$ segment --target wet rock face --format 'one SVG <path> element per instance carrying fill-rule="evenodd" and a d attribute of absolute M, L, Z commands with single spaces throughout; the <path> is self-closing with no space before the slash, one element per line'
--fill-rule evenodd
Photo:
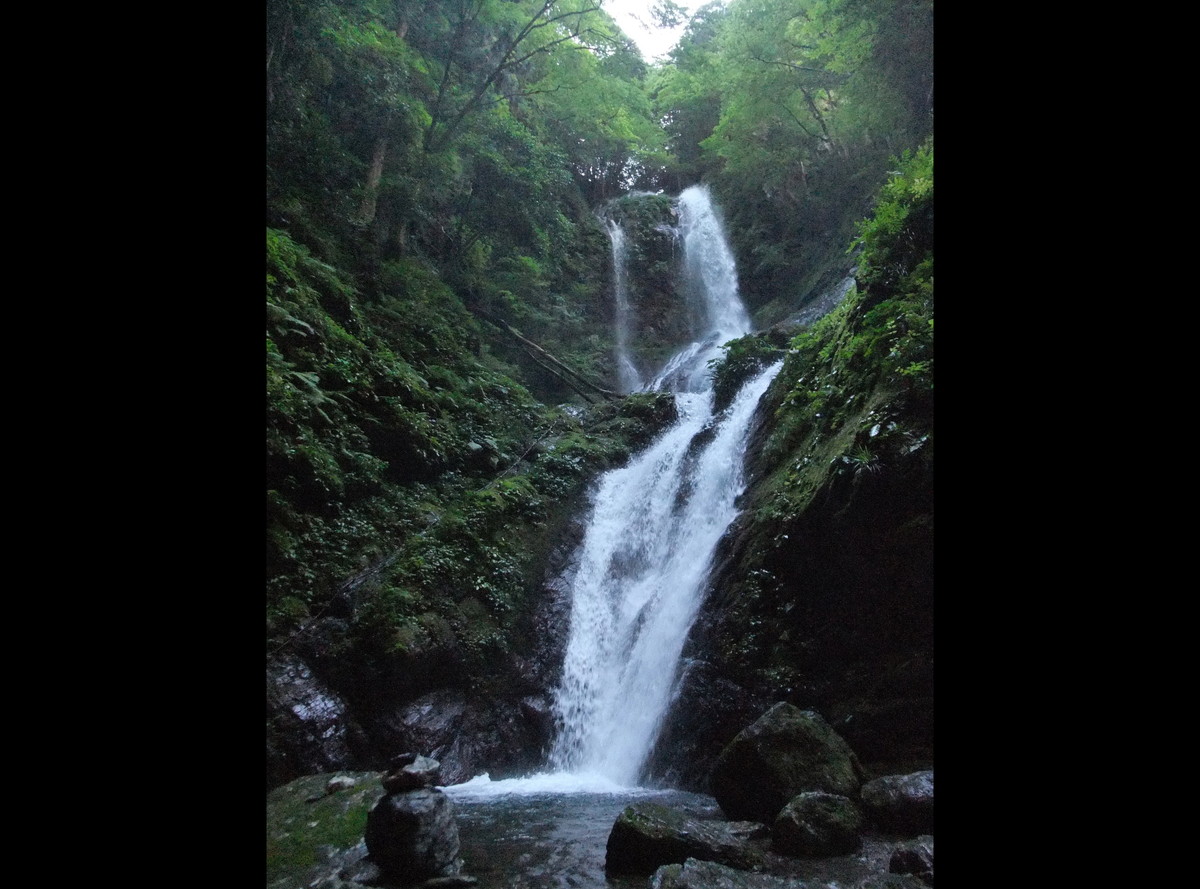
<path fill-rule="evenodd" d="M 453 801 L 440 791 L 430 787 L 386 795 L 369 813 L 364 839 L 371 858 L 388 877 L 402 883 L 417 883 L 428 879 L 458 875 L 463 867 L 459 856 L 460 843 Z"/>
<path fill-rule="evenodd" d="M 783 808 L 774 822 L 773 831 L 772 850 L 785 855 L 809 857 L 824 857 L 852 853 L 862 846 L 861 830 L 863 823 L 862 814 L 852 800 L 843 796 L 820 792 L 810 792 L 798 795 Z"/>
<path fill-rule="evenodd" d="M 861 799 L 868 819 L 883 830 L 912 835 L 932 833 L 934 829 L 934 774 L 932 769 L 904 775 L 885 776 L 868 782 L 862 786 Z"/>
<path fill-rule="evenodd" d="M 682 863 L 689 858 L 717 861 L 739 868 L 751 868 L 760 863 L 762 855 L 748 840 L 760 830 L 765 833 L 764 825 L 692 818 L 684 813 L 663 805 L 645 803 L 628 806 L 616 820 L 608 840 L 606 850 L 606 871 L 611 874 L 653 873 L 659 866 L 670 863 Z"/>
<path fill-rule="evenodd" d="M 693 339 L 695 319 L 685 310 L 679 283 L 681 250 L 675 233 L 679 220 L 672 198 L 664 195 L 626 196 L 610 207 L 611 216 L 624 227 L 628 247 L 627 296 L 632 314 L 630 348 L 635 363 L 643 368 L 659 366 L 665 354 Z"/>
<path fill-rule="evenodd" d="M 800 793 L 819 791 L 857 798 L 863 775 L 861 765 L 848 745 L 818 713 L 801 710 L 790 704 L 778 703 L 734 738 L 718 758 L 711 779 L 712 793 L 728 818 L 773 823 L 781 809 Z"/>
<path fill-rule="evenodd" d="M 722 676 L 712 664 L 692 657 L 686 661 L 678 695 L 672 706 L 648 763 L 649 772 L 659 784 L 701 793 L 709 793 L 709 777 L 724 747 L 744 728 L 751 723 L 770 706 L 771 700 L 757 696 L 747 689 Z"/>
<path fill-rule="evenodd" d="M 267 717 L 267 789 L 303 775 L 353 767 L 358 763 L 351 746 L 357 739 L 357 726 L 349 719 L 346 705 L 342 698 L 316 678 L 305 662 L 295 656 L 285 656 L 268 664 L 266 679 Z"/>
<path fill-rule="evenodd" d="M 533 697 L 475 697 L 457 689 L 441 689 L 424 695 L 379 716 L 371 726 L 379 748 L 394 750 L 425 750 L 440 763 L 440 784 L 448 785 L 461 783 L 488 771 L 494 778 L 532 770 L 539 765 L 551 725 L 538 708 L 547 709 L 548 703 L 542 704 Z"/>

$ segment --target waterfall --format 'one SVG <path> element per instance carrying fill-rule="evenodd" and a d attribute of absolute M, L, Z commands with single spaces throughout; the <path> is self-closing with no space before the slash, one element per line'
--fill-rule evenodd
<path fill-rule="evenodd" d="M 637 783 L 667 710 L 684 641 L 698 611 L 716 545 L 737 513 L 734 503 L 744 488 L 742 470 L 749 423 L 759 399 L 780 368 L 778 363 L 749 382 L 726 411 L 714 418 L 711 392 L 678 394 L 680 421 L 625 467 L 607 473 L 599 484 L 574 583 L 571 629 L 555 711 L 562 725 L 551 754 L 550 766 L 564 771 L 594 773 L 626 787 Z M 711 426 L 716 430 L 711 439 L 696 448 L 693 439 Z"/>
<path fill-rule="evenodd" d="M 717 543 L 737 513 L 734 503 L 744 487 L 742 470 L 750 420 L 760 398 L 779 369 L 778 363 L 748 382 L 727 409 L 714 417 L 708 361 L 721 355 L 721 344 L 750 331 L 749 317 L 738 296 L 735 262 L 706 189 L 692 187 L 678 197 L 686 298 L 697 319 L 697 339 L 675 354 L 645 388 L 673 390 L 680 419 L 644 451 L 598 481 L 573 583 L 571 627 L 554 711 L 560 728 L 550 755 L 550 767 L 561 772 L 592 775 L 623 786 L 636 786 L 668 708 L 684 642 L 699 608 Z"/>
<path fill-rule="evenodd" d="M 692 327 L 697 338 L 675 354 L 645 388 L 649 390 L 701 391 L 708 386 L 709 361 L 721 357 L 723 343 L 750 333 L 750 319 L 739 297 L 735 260 L 726 238 L 722 223 L 706 186 L 694 186 L 684 191 L 678 198 L 679 222 L 679 239 L 683 246 L 683 289 L 688 311 L 696 320 Z"/>
<path fill-rule="evenodd" d="M 743 468 L 751 421 L 759 401 L 783 364 L 779 362 L 747 381 L 726 409 L 715 414 L 709 361 L 722 355 L 721 345 L 750 331 L 750 319 L 739 298 L 735 262 L 707 189 L 694 186 L 677 197 L 684 297 L 694 339 L 678 350 L 642 389 L 673 392 L 679 420 L 625 466 L 605 473 L 597 480 L 570 590 L 571 616 L 562 676 L 552 705 L 558 731 L 548 758 L 548 772 L 493 782 L 487 774 L 445 789 L 461 800 L 567 793 L 586 794 L 650 793 L 638 784 L 677 686 L 682 648 L 703 600 L 716 546 L 738 512 L 735 503 L 745 487 Z M 621 385 L 637 391 L 640 378 L 628 355 L 633 313 L 628 303 L 625 235 L 618 224 L 607 223 L 613 246 L 618 358 L 628 359 L 630 374 Z"/>
<path fill-rule="evenodd" d="M 642 387 L 641 377 L 629 353 L 629 338 L 632 315 L 629 303 L 628 280 L 627 246 L 625 233 L 619 223 L 610 219 L 606 225 L 612 248 L 614 284 L 615 326 L 615 358 L 617 366 L 619 391 L 626 393 L 636 391 Z"/>

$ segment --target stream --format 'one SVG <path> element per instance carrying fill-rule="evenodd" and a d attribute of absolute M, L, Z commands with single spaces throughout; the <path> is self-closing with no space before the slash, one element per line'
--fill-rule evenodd
<path fill-rule="evenodd" d="M 681 808 L 700 817 L 721 818 L 720 811 L 712 797 L 680 791 L 619 788 L 603 780 L 549 775 L 538 778 L 491 782 L 484 776 L 460 785 L 443 788 L 455 801 L 465 874 L 477 878 L 482 889 L 645 889 L 646 876 L 605 877 L 606 842 L 619 812 L 632 803 L 650 801 Z"/>
<path fill-rule="evenodd" d="M 442 788 L 454 799 L 465 875 L 478 879 L 477 889 L 647 889 L 648 875 L 605 875 L 606 844 L 614 822 L 626 806 L 650 801 L 675 808 L 701 819 L 725 818 L 712 796 L 675 790 L 611 787 L 603 779 L 546 775 L 531 779 L 514 779 L 491 782 L 485 775 L 460 785 Z M 868 832 L 858 853 L 817 859 L 798 859 L 765 853 L 767 873 L 784 878 L 797 889 L 850 889 L 869 877 L 888 873 L 888 859 L 899 838 Z"/>

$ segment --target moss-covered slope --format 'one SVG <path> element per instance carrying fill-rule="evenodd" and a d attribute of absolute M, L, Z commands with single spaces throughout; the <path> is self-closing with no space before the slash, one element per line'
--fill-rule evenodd
<path fill-rule="evenodd" d="M 590 478 L 625 458 L 674 416 L 670 396 L 638 395 L 586 407 L 551 407 L 538 402 L 490 352 L 484 327 L 437 276 L 415 264 L 394 267 L 386 291 L 365 298 L 347 278 L 277 230 L 267 230 L 266 496 L 267 652 L 272 659 L 299 653 L 326 686 L 342 698 L 369 735 L 379 721 L 362 709 L 386 709 L 429 690 L 449 686 L 483 695 L 528 693 L 538 685 L 521 665 L 540 643 L 531 615 L 541 600 L 548 552 L 575 511 Z M 277 736 L 288 730 L 289 714 L 268 720 L 268 750 L 295 748 Z M 317 763 L 298 761 L 268 767 L 275 782 L 300 774 Z M 387 738 L 367 737 L 377 750 L 367 764 L 388 756 Z"/>

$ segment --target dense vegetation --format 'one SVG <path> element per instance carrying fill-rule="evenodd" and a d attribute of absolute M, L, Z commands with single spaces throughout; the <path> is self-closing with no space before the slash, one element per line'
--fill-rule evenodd
<path fill-rule="evenodd" d="M 799 685 L 824 653 L 844 665 L 858 633 L 879 645 L 898 637 L 931 645 L 934 429 L 933 147 L 931 143 L 906 160 L 885 187 L 875 214 L 857 228 L 862 251 L 857 288 L 832 312 L 796 338 L 769 399 L 775 409 L 758 464 L 768 472 L 754 491 L 753 530 L 760 536 L 762 564 L 746 571 L 742 580 L 757 592 L 769 593 L 771 572 L 787 562 L 793 589 L 743 599 L 749 621 L 755 606 L 788 613 L 781 636 L 802 636 L 807 611 L 822 609 L 814 603 L 840 597 L 835 610 L 843 619 L 823 629 L 825 641 L 800 654 L 798 645 L 756 644 L 753 631 L 738 637 L 746 667 L 761 671 L 760 680 L 786 687 Z M 871 584 L 844 578 L 824 591 L 813 577 L 802 580 L 807 595 L 796 597 L 798 541 L 814 541 L 807 513 L 815 512 L 828 520 L 824 535 L 849 534 L 847 518 L 856 510 L 869 525 L 853 531 L 863 537 L 839 543 L 857 559 L 874 552 L 880 560 L 857 574 L 858 579 L 875 570 Z M 836 520 L 813 506 L 823 499 L 838 513 Z M 891 568 L 918 575 L 879 579 Z M 775 569 L 755 571 L 774 561 Z"/>
<path fill-rule="evenodd" d="M 812 441 L 837 442 L 838 471 L 869 474 L 901 439 L 881 411 L 902 396 L 928 417 L 928 455 L 932 445 L 932 0 L 734 0 L 700 8 L 665 65 L 649 67 L 599 3 L 575 0 L 268 0 L 266 24 L 266 634 L 269 654 L 292 650 L 320 618 L 342 621 L 326 653 L 342 673 L 394 670 L 409 694 L 448 683 L 480 688 L 509 681 L 501 665 L 532 645 L 529 618 L 555 536 L 595 473 L 619 461 L 671 418 L 669 399 L 647 394 L 615 400 L 609 243 L 597 210 L 630 190 L 667 190 L 707 181 L 722 204 L 739 263 L 744 298 L 762 327 L 781 322 L 857 262 L 858 297 L 793 343 L 792 331 L 731 346 L 723 388 L 780 348 L 791 348 L 767 453 L 780 466 L 757 510 L 763 521 L 786 524 L 830 463 Z M 734 666 L 765 681 L 794 679 L 760 648 Z"/>
<path fill-rule="evenodd" d="M 655 72 L 651 88 L 679 165 L 673 170 L 677 185 L 698 177 L 710 182 L 722 201 L 739 262 L 739 275 L 747 304 L 764 326 L 787 317 L 804 295 L 832 283 L 830 268 L 854 235 L 854 223 L 865 215 L 894 157 L 917 146 L 933 125 L 932 0 L 742 0 L 704 5 L 691 20 L 684 38 L 671 55 L 671 64 Z"/>

